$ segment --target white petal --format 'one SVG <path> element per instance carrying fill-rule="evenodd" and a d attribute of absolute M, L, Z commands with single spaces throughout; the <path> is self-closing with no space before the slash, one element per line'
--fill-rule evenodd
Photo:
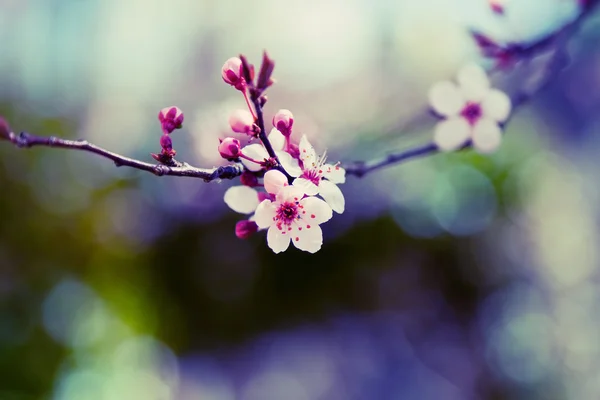
<path fill-rule="evenodd" d="M 256 209 L 254 216 L 254 220 L 260 229 L 263 229 L 273 225 L 276 214 L 276 210 L 275 206 L 271 201 L 267 200 L 263 200 Z"/>
<path fill-rule="evenodd" d="M 345 169 L 337 165 L 326 164 L 322 166 L 323 172 L 323 176 L 332 182 L 337 184 L 341 184 L 345 183 L 346 177 L 345 178 L 346 173 Z"/>
<path fill-rule="evenodd" d="M 327 221 L 332 218 L 332 210 L 330 206 L 324 201 L 318 198 L 314 197 L 307 197 L 300 202 L 300 206 L 302 207 L 301 220 L 303 225 L 307 224 L 311 225 L 312 224 L 318 225 Z"/>
<path fill-rule="evenodd" d="M 297 230 L 290 232 L 292 234 L 291 238 L 292 242 L 298 249 L 312 253 L 317 252 L 321 248 L 323 241 L 322 230 L 318 225 L 310 226 L 309 224 L 310 228 L 299 226 Z"/>
<path fill-rule="evenodd" d="M 480 120 L 474 127 L 473 136 L 473 145 L 475 149 L 481 153 L 491 153 L 498 149 L 502 140 L 502 131 L 496 122 L 490 119 L 485 118 Z"/>
<path fill-rule="evenodd" d="M 275 194 L 279 193 L 283 187 L 288 186 L 288 180 L 286 176 L 281 172 L 277 170 L 270 170 L 265 173 L 264 177 L 264 181 L 263 181 L 265 189 L 268 193 Z"/>
<path fill-rule="evenodd" d="M 434 141 L 440 150 L 445 151 L 451 151 L 456 150 L 462 146 L 469 138 L 471 134 L 471 127 L 467 121 L 463 118 L 453 118 L 448 120 L 440 121 L 436 126 L 434 136 Z"/>
<path fill-rule="evenodd" d="M 319 193 L 327 203 L 331 207 L 333 211 L 340 214 L 344 212 L 345 206 L 345 199 L 342 192 L 337 185 L 330 181 L 322 180 L 319 185 Z"/>
<path fill-rule="evenodd" d="M 484 116 L 492 119 L 499 122 L 503 122 L 507 119 L 510 114 L 511 110 L 511 101 L 509 97 L 503 92 L 499 90 L 493 89 L 488 92 L 488 93 L 481 105 Z"/>
<path fill-rule="evenodd" d="M 305 135 L 303 135 L 299 143 L 300 159 L 303 163 L 305 169 L 312 167 L 316 164 L 316 153 L 314 147 L 310 143 Z"/>
<path fill-rule="evenodd" d="M 246 156 L 258 161 L 262 161 L 270 157 L 262 144 L 257 143 L 246 146 L 242 149 L 242 153 Z M 255 172 L 260 170 L 263 168 L 259 164 L 252 162 L 242 158 L 241 160 L 244 166 L 249 170 Z"/>
<path fill-rule="evenodd" d="M 478 102 L 482 101 L 490 89 L 490 83 L 486 71 L 479 65 L 473 63 L 465 66 L 459 71 L 457 79 L 462 93 L 464 97 L 467 101 L 471 101 Z"/>
<path fill-rule="evenodd" d="M 443 81 L 435 84 L 429 91 L 429 101 L 431 106 L 435 112 L 443 116 L 453 116 L 458 114 L 465 104 L 465 100 L 459 89 L 454 83 L 447 81 Z"/>
<path fill-rule="evenodd" d="M 269 228 L 267 235 L 267 241 L 268 245 L 276 254 L 285 251 L 289 247 L 290 239 L 290 235 L 286 231 L 280 230 L 274 225 Z"/>
<path fill-rule="evenodd" d="M 307 179 L 303 178 L 298 178 L 294 180 L 293 185 L 300 188 L 304 190 L 304 191 L 307 195 L 311 196 L 315 195 L 319 193 L 319 188 L 311 181 Z"/>
<path fill-rule="evenodd" d="M 258 194 L 256 190 L 247 186 L 232 186 L 224 193 L 224 202 L 234 211 L 244 214 L 249 214 L 254 212 L 259 204 L 258 198 Z"/>
<path fill-rule="evenodd" d="M 275 128 L 273 128 L 268 135 L 269 142 L 270 142 L 272 146 L 275 151 L 281 151 L 284 149 L 286 142 L 285 136 L 278 130 Z"/>
<path fill-rule="evenodd" d="M 282 166 L 289 175 L 293 177 L 299 177 L 302 173 L 298 160 L 293 158 L 289 153 L 281 151 L 277 151 L 276 154 Z"/>
<path fill-rule="evenodd" d="M 293 202 L 300 201 L 303 197 L 305 193 L 303 189 L 298 187 L 292 186 L 286 186 L 279 191 L 276 198 L 277 202 Z"/>

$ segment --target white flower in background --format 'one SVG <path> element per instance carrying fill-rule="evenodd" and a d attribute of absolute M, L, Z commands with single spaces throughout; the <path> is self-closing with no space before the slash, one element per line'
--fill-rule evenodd
<path fill-rule="evenodd" d="M 323 240 L 322 231 L 319 225 L 329 220 L 332 216 L 332 209 L 326 202 L 315 197 L 305 197 L 304 189 L 292 185 L 288 185 L 288 181 L 284 174 L 276 170 L 269 170 L 264 177 L 264 185 L 267 192 L 275 196 L 275 200 L 266 199 L 261 202 L 255 212 L 254 220 L 260 229 L 268 228 L 267 237 L 268 246 L 276 253 L 284 252 L 289 246 L 290 241 L 299 249 L 313 254 L 321 248 Z"/>
<path fill-rule="evenodd" d="M 277 129 L 273 128 L 269 134 L 268 138 L 279 161 L 284 169 L 292 176 L 299 176 L 301 172 L 298 161 L 285 151 L 286 139 Z M 255 143 L 244 147 L 242 150 L 243 155 L 257 161 L 263 161 L 270 158 L 266 148 L 260 143 Z M 242 158 L 243 165 L 249 170 L 253 172 L 260 171 L 263 167 L 255 162 Z"/>
<path fill-rule="evenodd" d="M 302 170 L 300 175 L 294 180 L 293 185 L 297 187 L 301 187 L 307 195 L 320 195 L 336 213 L 344 213 L 345 201 L 343 194 L 336 184 L 341 184 L 345 182 L 345 170 L 338 165 L 325 164 L 326 157 L 325 153 L 318 159 L 314 148 L 310 143 L 304 134 L 299 144 L 299 152 L 302 163 Z"/>
<path fill-rule="evenodd" d="M 460 70 L 457 77 L 457 84 L 449 81 L 439 82 L 432 87 L 429 93 L 430 104 L 434 111 L 444 118 L 435 128 L 434 141 L 440 150 L 447 151 L 457 150 L 470 139 L 475 149 L 482 153 L 489 153 L 495 151 L 500 145 L 502 138 L 502 131 L 499 124 L 506 121 L 511 111 L 511 100 L 503 91 L 491 88 L 489 79 L 484 69 L 478 65 L 470 64 Z"/>

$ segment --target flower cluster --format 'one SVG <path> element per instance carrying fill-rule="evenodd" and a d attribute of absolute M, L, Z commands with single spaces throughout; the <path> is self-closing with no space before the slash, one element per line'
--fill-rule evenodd
<path fill-rule="evenodd" d="M 222 67 L 222 76 L 224 82 L 241 92 L 248 108 L 234 111 L 229 118 L 229 124 L 233 133 L 242 135 L 237 137 L 232 136 L 221 139 L 217 149 L 225 160 L 241 162 L 245 170 L 240 179 L 241 185 L 231 187 L 225 192 L 224 201 L 234 211 L 248 215 L 248 219 L 237 222 L 235 232 L 239 238 L 246 239 L 261 230 L 267 230 L 267 244 L 276 253 L 286 251 L 291 241 L 298 249 L 313 253 L 321 248 L 323 240 L 322 232 L 319 225 L 329 220 L 334 213 L 344 213 L 345 199 L 337 185 L 345 182 L 345 170 L 338 164 L 327 164 L 325 154 L 318 156 L 305 134 L 298 141 L 293 136 L 294 117 L 291 111 L 284 109 L 277 111 L 272 120 L 273 127 L 267 135 L 261 109 L 267 101 L 263 91 L 273 83 L 271 76 L 274 64 L 266 54 L 257 79 L 254 83 L 254 67 L 242 58 L 229 58 Z"/>
<path fill-rule="evenodd" d="M 173 106 L 164 108 L 159 112 L 158 117 L 159 122 L 160 122 L 163 134 L 160 139 L 161 151 L 159 154 L 151 153 L 152 157 L 158 161 L 165 164 L 170 164 L 173 158 L 176 154 L 176 152 L 173 148 L 172 141 L 170 134 L 176 129 L 181 129 L 183 124 L 184 116 L 183 112 L 178 107 Z"/>
<path fill-rule="evenodd" d="M 241 180 L 242 185 L 229 188 L 225 193 L 224 200 L 231 209 L 242 214 L 255 214 L 242 224 L 247 228 L 240 233 L 236 230 L 238 237 L 245 238 L 249 236 L 248 231 L 270 228 L 267 237 L 269 246 L 276 253 L 287 249 L 290 239 L 298 249 L 314 252 L 320 249 L 322 242 L 321 230 L 317 225 L 330 219 L 333 211 L 340 214 L 344 212 L 345 204 L 344 196 L 337 185 L 345 182 L 345 170 L 340 166 L 325 163 L 325 156 L 317 157 L 315 150 L 304 135 L 297 146 L 275 128 L 274 128 L 268 136 L 288 176 L 278 170 L 271 168 L 268 162 L 268 155 L 262 144 L 250 144 L 242 149 L 242 162 L 247 169 Z M 269 224 L 264 215 L 271 215 Z M 267 214 L 267 210 L 276 214 Z M 258 191 L 262 187 L 265 191 Z M 255 229 L 252 223 L 257 224 Z"/>
<path fill-rule="evenodd" d="M 338 164 L 327 163 L 326 153 L 318 154 L 306 135 L 295 135 L 293 112 L 286 109 L 277 110 L 272 119 L 272 128 L 267 132 L 263 115 L 263 107 L 267 101 L 264 91 L 275 82 L 271 77 L 274 64 L 265 53 L 262 65 L 255 80 L 255 69 L 244 57 L 228 59 L 222 67 L 222 80 L 243 95 L 246 107 L 232 112 L 228 120 L 232 134 L 219 140 L 217 150 L 222 158 L 240 166 L 240 185 L 231 187 L 224 193 L 224 201 L 232 210 L 248 216 L 236 224 L 235 233 L 238 238 L 247 239 L 262 230 L 267 230 L 267 244 L 277 254 L 289 248 L 290 242 L 298 249 L 312 253 L 322 248 L 323 236 L 320 225 L 345 210 L 345 199 L 338 185 L 345 183 L 346 171 Z M 438 150 L 451 151 L 470 146 L 483 153 L 492 152 L 500 146 L 502 134 L 501 125 L 507 119 L 511 110 L 511 100 L 502 92 L 492 88 L 485 71 L 477 65 L 467 65 L 459 71 L 456 83 L 448 81 L 438 83 L 432 87 L 429 93 L 430 104 L 434 112 L 442 119 L 435 127 L 434 142 Z M 160 154 L 152 154 L 162 164 L 176 165 L 170 134 L 183 123 L 183 113 L 176 107 L 167 107 L 158 114 L 163 133 L 160 142 L 162 150 Z"/>

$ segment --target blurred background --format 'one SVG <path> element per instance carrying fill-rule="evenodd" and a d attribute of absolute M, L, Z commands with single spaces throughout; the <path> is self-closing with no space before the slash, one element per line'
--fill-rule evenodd
<path fill-rule="evenodd" d="M 0 400 L 162 400 L 563 399 L 590 400 L 600 398 L 600 225 L 600 158 L 600 19 L 591 16 L 569 46 L 571 61 L 567 69 L 514 114 L 501 150 L 489 157 L 468 152 L 423 158 L 360 179 L 349 177 L 343 188 L 347 201 L 346 212 L 324 225 L 325 245 L 315 256 L 292 249 L 274 256 L 262 234 L 243 242 L 233 235 L 238 216 L 223 204 L 223 192 L 234 182 L 206 183 L 193 179 L 164 177 L 113 166 L 109 161 L 79 152 L 41 148 L 18 150 L 4 142 L 0 146 Z M 179 160 L 206 167 L 222 164 L 216 149 L 217 139 L 228 134 L 228 113 L 245 106 L 242 97 L 221 81 L 220 68 L 227 58 L 243 53 L 257 64 L 264 48 L 276 61 L 277 85 L 270 89 L 267 120 L 281 107 L 294 111 L 296 134 L 308 134 L 320 152 L 327 147 L 330 160 L 347 162 L 373 157 L 431 139 L 434 120 L 426 114 L 427 89 L 435 81 L 451 78 L 465 61 L 483 61 L 467 31 L 473 27 L 500 41 L 527 42 L 543 36 L 572 20 L 579 13 L 576 0 L 506 1 L 506 16 L 493 15 L 486 0 L 303 0 L 171 0 L 0 0 L 0 114 L 6 116 L 15 130 L 85 139 L 117 152 L 150 161 L 149 153 L 159 151 L 158 110 L 175 104 L 185 111 L 184 129 L 172 133 Z"/>

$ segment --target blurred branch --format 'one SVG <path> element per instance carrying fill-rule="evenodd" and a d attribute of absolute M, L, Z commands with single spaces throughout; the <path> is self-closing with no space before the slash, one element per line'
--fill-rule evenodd
<path fill-rule="evenodd" d="M 357 162 L 350 166 L 346 167 L 346 174 L 353 175 L 360 178 L 366 174 L 388 166 L 394 165 L 408 160 L 437 153 L 439 148 L 433 143 L 429 143 L 424 145 L 423 145 L 396 153 L 393 153 L 383 157 L 364 162 Z"/>
<path fill-rule="evenodd" d="M 30 148 L 36 146 L 44 146 L 54 148 L 62 148 L 90 152 L 105 158 L 112 160 L 117 167 L 125 166 L 152 173 L 157 176 L 175 176 L 199 178 L 207 182 L 213 181 L 219 179 L 232 179 L 241 175 L 244 171 L 243 166 L 239 163 L 208 169 L 194 167 L 188 164 L 172 160 L 170 164 L 152 164 L 124 156 L 107 150 L 90 143 L 84 140 L 69 140 L 63 139 L 53 136 L 46 137 L 38 136 L 25 132 L 18 134 L 10 132 L 6 138 L 19 148 Z"/>
<path fill-rule="evenodd" d="M 551 81 L 553 77 L 560 73 L 567 66 L 567 43 L 578 30 L 582 24 L 600 4 L 600 0 L 580 0 L 582 9 L 578 17 L 558 30 L 536 41 L 526 45 L 510 44 L 503 48 L 501 53 L 488 54 L 488 57 L 505 57 L 509 54 L 511 59 L 530 59 L 534 56 L 550 49 L 555 50 L 550 60 L 546 65 L 544 71 L 539 71 L 540 76 L 538 77 L 537 84 L 533 87 L 524 86 L 510 96 L 513 108 L 512 117 L 516 109 L 525 103 Z M 431 142 L 416 147 L 394 153 L 368 161 L 358 161 L 346 167 L 346 173 L 360 178 L 371 172 L 417 158 L 435 154 L 440 151 L 435 144 Z M 485 36 L 476 32 L 472 32 L 481 47 L 492 44 L 498 46 Z M 469 140 L 460 150 L 468 149 L 472 146 Z M 498 59 L 500 67 L 505 59 Z M 506 126 L 508 119 L 502 126 Z"/>

